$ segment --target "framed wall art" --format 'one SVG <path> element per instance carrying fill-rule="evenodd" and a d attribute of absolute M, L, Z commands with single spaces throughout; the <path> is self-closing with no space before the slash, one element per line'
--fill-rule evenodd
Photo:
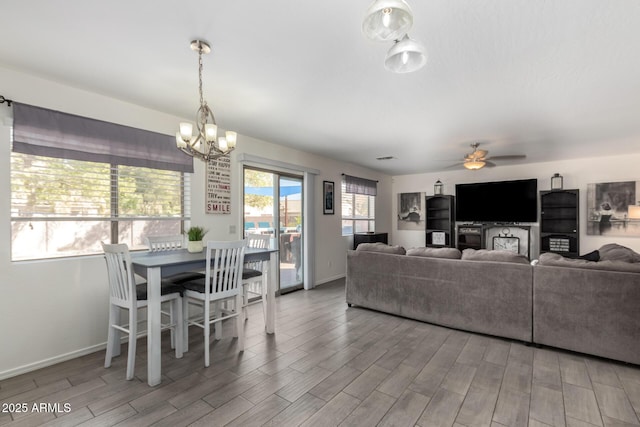
<path fill-rule="evenodd" d="M 638 185 L 639 181 L 626 181 L 622 182 L 614 182 L 587 184 L 587 235 L 615 236 L 640 237 L 640 217 Z"/>
<path fill-rule="evenodd" d="M 327 215 L 327 213 L 331 215 L 335 213 L 334 206 L 334 196 L 335 194 L 334 189 L 335 185 L 333 181 L 323 181 L 323 214 Z"/>

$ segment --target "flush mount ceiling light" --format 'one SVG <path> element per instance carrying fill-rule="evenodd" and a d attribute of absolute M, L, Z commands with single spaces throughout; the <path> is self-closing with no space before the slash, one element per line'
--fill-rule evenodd
<path fill-rule="evenodd" d="M 193 134 L 193 124 L 186 122 L 180 123 L 179 130 L 176 134 L 176 143 L 178 148 L 187 154 L 193 157 L 198 158 L 206 162 L 228 154 L 235 149 L 237 137 L 236 132 L 226 131 L 225 137 L 217 137 L 217 125 L 212 111 L 203 97 L 202 84 L 202 55 L 210 53 L 211 49 L 209 44 L 200 40 L 195 40 L 191 42 L 191 49 L 198 52 L 199 93 L 200 99 L 200 105 L 196 114 L 196 135 Z"/>
<path fill-rule="evenodd" d="M 427 63 L 427 58 L 424 46 L 406 35 L 400 40 L 395 42 L 395 43 L 388 52 L 385 61 L 385 68 L 396 73 L 406 73 L 415 71 L 423 67 Z"/>
<path fill-rule="evenodd" d="M 405 34 L 409 31 L 413 23 L 413 14 L 408 4 L 403 0 L 376 0 L 368 9 L 362 25 L 362 32 L 369 38 L 376 41 L 391 41 L 400 39 Z"/>

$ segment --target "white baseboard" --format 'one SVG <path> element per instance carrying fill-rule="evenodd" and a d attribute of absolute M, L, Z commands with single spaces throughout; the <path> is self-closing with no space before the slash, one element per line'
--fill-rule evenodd
<path fill-rule="evenodd" d="M 346 277 L 346 274 L 341 274 L 328 278 L 326 278 L 316 282 L 313 287 L 323 284 L 336 280 L 341 279 Z"/>
<path fill-rule="evenodd" d="M 40 369 L 46 367 L 72 359 L 106 349 L 106 342 L 101 344 L 96 345 L 46 359 L 0 372 L 0 380 L 2 380 Z"/>
<path fill-rule="evenodd" d="M 0 372 L 0 380 L 2 380 L 40 369 L 46 367 L 82 356 L 106 349 L 106 342 L 57 356 L 7 370 Z M 123 344 L 128 342 L 128 336 L 123 333 L 119 341 Z M 137 336 L 138 339 L 146 336 L 146 330 L 142 330 Z"/>

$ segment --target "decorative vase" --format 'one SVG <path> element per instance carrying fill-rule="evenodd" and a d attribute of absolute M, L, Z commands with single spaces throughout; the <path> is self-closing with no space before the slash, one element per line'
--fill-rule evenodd
<path fill-rule="evenodd" d="M 191 253 L 195 253 L 202 252 L 203 250 L 203 241 L 188 241 L 187 250 Z"/>

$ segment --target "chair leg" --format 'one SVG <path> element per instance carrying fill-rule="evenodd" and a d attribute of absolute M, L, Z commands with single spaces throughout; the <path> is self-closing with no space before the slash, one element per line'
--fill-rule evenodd
<path fill-rule="evenodd" d="M 244 323 L 245 323 L 240 311 L 242 306 L 242 295 L 238 294 L 235 301 L 237 317 L 236 318 L 237 333 L 238 339 L 238 349 L 240 352 L 244 352 L 245 340 L 244 327 Z"/>
<path fill-rule="evenodd" d="M 203 307 L 203 311 L 204 319 L 203 317 L 204 334 L 203 332 L 204 338 L 204 363 L 205 367 L 209 367 L 210 361 L 210 345 L 209 341 L 210 331 L 210 303 L 206 302 Z M 216 327 L 216 332 L 218 329 Z"/>
<path fill-rule="evenodd" d="M 110 305 L 109 312 L 109 322 L 107 342 L 104 367 L 107 368 L 111 367 L 112 358 L 120 354 L 120 348 L 119 331 L 115 329 L 112 325 L 116 324 L 119 320 L 119 307 L 114 305 Z"/>
<path fill-rule="evenodd" d="M 216 301 L 214 304 L 214 310 L 213 314 L 215 318 L 222 316 L 222 306 L 221 301 Z M 220 322 L 216 322 L 214 330 L 215 335 L 215 339 L 218 340 L 222 339 L 222 323 Z M 208 320 L 209 320 L 209 317 L 204 318 Z"/>
<path fill-rule="evenodd" d="M 182 307 L 182 298 L 176 298 L 171 303 L 172 307 L 171 312 L 171 316 L 173 321 L 172 326 L 171 334 L 175 337 L 175 354 L 176 358 L 183 358 L 183 334 L 184 328 L 183 324 Z"/>
<path fill-rule="evenodd" d="M 248 320 L 248 304 L 249 300 L 248 291 L 248 287 L 251 285 L 247 282 L 243 282 L 243 302 L 242 315 L 244 320 Z"/>
<path fill-rule="evenodd" d="M 263 273 L 261 279 L 261 293 L 262 303 L 263 315 L 265 324 L 266 326 L 267 312 L 266 307 L 267 293 L 266 278 L 266 274 Z"/>
<path fill-rule="evenodd" d="M 188 297 L 182 297 L 182 318 L 180 321 L 183 329 L 182 336 L 183 340 L 182 351 L 187 353 L 189 349 L 189 310 Z"/>
<path fill-rule="evenodd" d="M 135 370 L 135 363 L 137 340 L 137 317 L 136 308 L 134 308 L 129 310 L 129 331 L 128 354 L 126 376 L 126 380 L 130 380 L 133 379 Z"/>
<path fill-rule="evenodd" d="M 177 300 L 172 300 L 169 302 L 170 306 L 169 316 L 170 318 L 169 323 L 172 325 L 176 325 L 176 318 L 175 301 Z M 170 337 L 171 347 L 172 349 L 176 349 L 176 338 L 175 333 L 176 329 L 173 327 L 170 331 Z"/>

